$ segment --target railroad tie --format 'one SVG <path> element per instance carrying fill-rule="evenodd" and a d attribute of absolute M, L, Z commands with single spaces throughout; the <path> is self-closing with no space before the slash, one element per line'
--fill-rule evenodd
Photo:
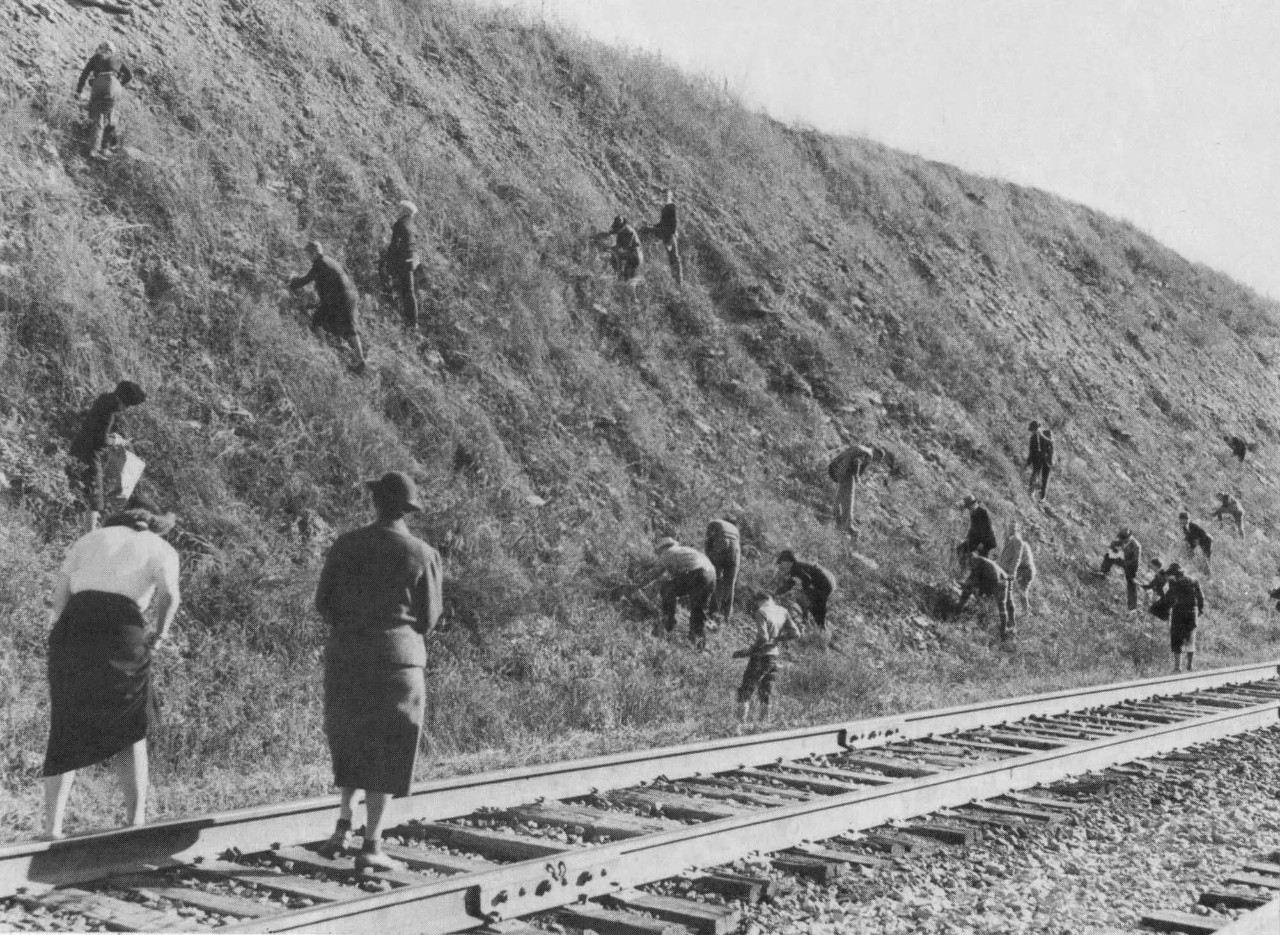
<path fill-rule="evenodd" d="M 725 935 L 736 930 L 741 921 L 742 913 L 740 909 L 714 903 L 705 903 L 685 898 L 646 893 L 636 890 L 624 890 L 605 897 L 605 903 L 611 907 L 635 910 L 646 913 L 662 920 L 682 925 L 690 931 L 703 935 Z"/>
<path fill-rule="evenodd" d="M 781 852 L 783 855 L 808 856 L 863 867 L 869 869 L 879 869 L 892 866 L 892 861 L 880 858 L 841 849 L 815 845 L 804 845 L 794 848 L 789 848 Z"/>
<path fill-rule="evenodd" d="M 1075 813 L 1087 810 L 1091 807 L 1085 803 L 1020 793 L 1006 793 L 998 798 L 1016 803 L 1030 806 L 1034 808 L 1061 810 L 1070 813 Z"/>
<path fill-rule="evenodd" d="M 707 801 L 687 795 L 648 789 L 627 789 L 605 793 L 603 798 L 623 806 L 650 810 L 655 815 L 697 822 L 727 818 L 742 814 L 750 810 L 739 805 L 726 804 L 722 801 Z"/>
<path fill-rule="evenodd" d="M 860 791 L 860 787 L 846 783 L 840 783 L 829 780 L 779 771 L 745 768 L 733 771 L 733 776 L 741 776 L 749 780 L 770 781 L 794 788 L 821 794 L 841 794 Z"/>
<path fill-rule="evenodd" d="M 927 822 L 914 822 L 901 826 L 899 830 L 911 834 L 931 839 L 945 844 L 963 847 L 967 847 L 981 840 L 982 835 L 979 829 L 938 822 L 929 821 Z"/>
<path fill-rule="evenodd" d="M 1210 907 L 1222 906 L 1232 909 L 1255 909 L 1264 905 L 1269 901 L 1267 897 L 1247 890 L 1221 889 L 1214 888 L 1203 892 L 1197 901 L 1202 905 Z"/>
<path fill-rule="evenodd" d="M 270 869 L 245 866 L 218 860 L 205 860 L 198 863 L 183 867 L 183 872 L 213 882 L 238 882 L 283 895 L 323 902 L 331 902 L 349 898 L 355 893 L 352 889 L 338 884 L 280 872 L 277 868 Z"/>
<path fill-rule="evenodd" d="M 1189 935 L 1207 935 L 1224 927 L 1230 920 L 1195 915 L 1183 912 L 1153 910 L 1144 914 L 1140 920 L 1140 924 L 1155 931 L 1185 933 Z"/>
<path fill-rule="evenodd" d="M 774 882 L 767 878 L 727 872 L 714 872 L 695 878 L 693 884 L 698 890 L 714 893 L 727 900 L 738 900 L 745 904 L 752 905 L 772 897 L 774 888 Z"/>
<path fill-rule="evenodd" d="M 624 839 L 659 833 L 683 827 L 679 822 L 658 818 L 644 818 L 626 813 L 604 811 L 585 806 L 573 806 L 559 803 L 524 805 L 503 810 L 501 814 L 518 821 L 557 826 L 588 839 L 608 838 L 613 839 Z"/>
<path fill-rule="evenodd" d="M 1280 890 L 1280 876 L 1276 876 L 1248 873 L 1236 873 L 1227 877 L 1226 884 L 1238 884 L 1257 887 L 1261 889 Z"/>
<path fill-rule="evenodd" d="M 714 779 L 701 779 L 696 782 L 690 781 L 682 781 L 681 788 L 709 799 L 736 802 L 756 808 L 786 806 L 809 798 L 800 793 L 788 793 L 787 797 L 771 795 L 741 788 L 746 784 Z"/>
<path fill-rule="evenodd" d="M 1243 868 L 1246 871 L 1266 875 L 1271 875 L 1280 876 L 1280 862 L 1274 862 L 1274 860 L 1261 860 L 1246 863 Z"/>
<path fill-rule="evenodd" d="M 819 857 L 804 855 L 782 854 L 770 858 L 771 865 L 778 870 L 822 884 L 827 884 L 833 882 L 844 873 L 848 863 L 842 860 L 829 860 Z"/>
<path fill-rule="evenodd" d="M 896 781 L 886 776 L 830 767 L 812 765 L 805 763 L 782 763 L 776 768 L 787 771 L 805 772 L 836 779 L 876 786 L 890 784 Z"/>
<path fill-rule="evenodd" d="M 848 754 L 841 757 L 841 762 L 856 766 L 862 769 L 869 769 L 877 771 L 887 776 L 903 778 L 918 778 L 937 775 L 939 770 L 891 759 L 860 754 Z"/>
<path fill-rule="evenodd" d="M 206 912 L 249 919 L 257 918 L 282 911 L 280 906 L 255 901 L 239 896 L 210 892 L 191 886 L 184 886 L 168 877 L 155 874 L 132 875 L 113 877 L 103 881 L 103 885 L 129 892 L 147 899 L 163 899 L 188 905 Z"/>
<path fill-rule="evenodd" d="M 374 872 L 358 870 L 351 858 L 337 859 L 326 857 L 301 847 L 282 847 L 262 855 L 289 872 L 296 866 L 314 872 L 320 872 L 357 882 L 380 880 L 395 886 L 405 886 L 427 882 L 422 876 L 405 871 Z"/>
<path fill-rule="evenodd" d="M 23 893 L 15 895 L 15 900 L 29 910 L 49 910 L 87 917 L 114 931 L 134 931 L 167 932 L 190 931 L 192 925 L 175 912 L 152 909 L 142 905 L 106 895 L 69 887 L 50 891 L 37 896 Z"/>
<path fill-rule="evenodd" d="M 444 875 L 481 872 L 494 869 L 499 865 L 482 859 L 458 857 L 442 850 L 384 843 L 383 850 L 389 857 L 400 861 L 413 870 L 425 870 Z"/>
<path fill-rule="evenodd" d="M 556 915 L 570 925 L 582 929 L 589 929 L 601 935 L 683 935 L 689 931 L 681 925 L 624 911 L 606 909 L 592 904 L 583 904 L 561 908 Z"/>
<path fill-rule="evenodd" d="M 432 822 L 416 822 L 407 827 L 416 835 L 441 841 L 453 848 L 481 855 L 490 859 L 520 861 L 561 854 L 574 848 L 570 845 L 552 840 L 519 835 L 480 828 L 475 828 Z"/>
<path fill-rule="evenodd" d="M 1061 812 L 1052 812 L 1047 810 L 1005 805 L 993 802 L 982 801 L 971 803 L 960 808 L 961 811 L 990 812 L 994 814 L 1045 824 L 1054 824 L 1064 821 L 1068 816 Z"/>
<path fill-rule="evenodd" d="M 481 928 L 474 930 L 475 935 L 547 935 L 547 930 L 536 927 L 520 920 L 507 920 L 490 923 Z"/>

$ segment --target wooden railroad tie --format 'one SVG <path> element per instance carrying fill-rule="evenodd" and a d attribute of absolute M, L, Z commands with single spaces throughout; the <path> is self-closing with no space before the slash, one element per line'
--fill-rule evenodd
<path fill-rule="evenodd" d="M 504 810 L 502 814 L 517 821 L 535 822 L 541 825 L 551 825 L 563 828 L 592 840 L 603 838 L 620 839 L 639 837 L 682 827 L 678 822 L 659 818 L 644 818 L 626 813 L 605 811 L 585 806 L 574 806 L 557 803 L 524 805 Z"/>
<path fill-rule="evenodd" d="M 406 886 L 426 882 L 422 876 L 405 871 L 376 872 L 364 871 L 355 868 L 353 856 L 341 859 L 329 858 L 301 847 L 283 847 L 262 855 L 289 873 L 295 866 L 314 872 L 320 872 L 355 882 L 374 880 L 386 881 L 395 886 Z"/>
<path fill-rule="evenodd" d="M 592 904 L 582 904 L 560 908 L 556 915 L 568 924 L 580 929 L 589 929 L 601 935 L 683 935 L 689 931 L 683 925 L 639 915 L 630 912 L 608 909 Z"/>
<path fill-rule="evenodd" d="M 189 931 L 192 925 L 176 913 L 152 909 L 139 904 L 106 895 L 69 887 L 49 891 L 40 895 L 18 894 L 14 899 L 29 910 L 47 910 L 82 916 L 92 920 L 114 931 L 147 931 L 166 932 Z"/>
<path fill-rule="evenodd" d="M 1210 907 L 1222 906 L 1233 909 L 1256 909 L 1269 902 L 1268 898 L 1246 890 L 1223 889 L 1215 888 L 1206 891 L 1200 895 L 1198 902 L 1202 905 Z"/>
<path fill-rule="evenodd" d="M 1158 910 L 1153 910 L 1144 914 L 1140 920 L 1140 924 L 1155 931 L 1185 933 L 1189 935 L 1207 935 L 1224 927 L 1231 920 L 1195 915 L 1190 913 Z"/>
<path fill-rule="evenodd" d="M 742 913 L 740 909 L 713 903 L 706 903 L 684 898 L 645 893 L 637 890 L 625 890 L 610 895 L 604 899 L 607 905 L 643 912 L 665 921 L 678 924 L 699 935 L 725 935 L 736 930 L 741 921 Z"/>
<path fill-rule="evenodd" d="M 691 821 L 706 821 L 734 817 L 750 810 L 740 805 L 731 805 L 721 801 L 708 801 L 679 793 L 642 789 L 630 789 L 605 793 L 603 798 L 623 806 L 650 810 L 656 815 Z"/>
<path fill-rule="evenodd" d="M 246 866 L 217 860 L 206 860 L 183 867 L 183 872 L 212 882 L 239 882 L 291 897 L 310 899 L 321 902 L 341 901 L 356 894 L 352 889 L 332 882 L 321 881 L 282 872 L 277 868 L 272 869 Z"/>
<path fill-rule="evenodd" d="M 767 878 L 726 872 L 716 872 L 700 876 L 693 881 L 696 888 L 703 891 L 714 893 L 727 900 L 737 900 L 749 905 L 772 898 L 774 887 L 773 881 Z"/>
<path fill-rule="evenodd" d="M 282 911 L 282 907 L 254 901 L 240 896 L 210 892 L 191 886 L 184 886 L 168 877 L 155 874 L 133 874 L 125 876 L 111 877 L 103 881 L 103 885 L 123 890 L 148 899 L 163 899 L 188 905 L 203 911 L 249 919 L 257 918 Z"/>
<path fill-rule="evenodd" d="M 420 822 L 409 826 L 415 834 L 443 842 L 456 849 L 478 854 L 494 859 L 519 861 L 561 854 L 574 848 L 570 845 L 561 842 L 480 828 L 475 828 L 432 822 Z"/>

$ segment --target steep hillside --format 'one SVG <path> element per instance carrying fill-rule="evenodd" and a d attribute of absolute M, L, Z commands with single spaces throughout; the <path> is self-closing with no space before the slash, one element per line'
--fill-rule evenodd
<path fill-rule="evenodd" d="M 166 721 L 152 752 L 161 812 L 326 789 L 329 769 L 319 719 L 321 627 L 310 605 L 319 562 L 332 533 L 364 521 L 359 481 L 395 467 L 413 471 L 430 507 L 415 527 L 448 561 L 448 629 L 433 643 L 427 771 L 444 771 L 727 731 L 746 620 L 715 636 L 707 656 L 647 635 L 653 612 L 627 586 L 644 580 L 653 537 L 671 532 L 695 543 L 709 517 L 732 512 L 744 528 L 747 584 L 765 581 L 782 546 L 811 554 L 841 575 L 834 650 L 812 640 L 793 650 L 780 687 L 782 721 L 823 720 L 1165 669 L 1168 647 L 1147 616 L 1123 617 L 1123 584 L 1087 575 L 1118 524 L 1129 523 L 1150 553 L 1174 554 L 1178 506 L 1205 515 L 1216 490 L 1237 490 L 1251 514 L 1245 541 L 1223 532 L 1200 649 L 1204 665 L 1277 653 L 1261 599 L 1276 563 L 1276 308 L 1217 273 L 1188 263 L 1139 231 L 1084 207 L 876 146 L 780 125 L 661 64 L 502 15 L 414 0 L 141 0 L 126 21 L 54 0 L 17 0 L 0 11 L 0 304 L 0 465 L 9 487 L 0 497 L 0 710 L 0 835 L 30 832 L 48 715 L 43 669 L 49 583 L 77 523 L 62 464 L 78 411 L 119 377 L 139 379 L 153 394 L 129 424 L 155 492 L 180 512 L 185 596 L 175 642 L 158 664 Z M 966 490 L 983 496 L 997 520 L 1021 517 L 1043 574 L 1035 612 L 1006 647 L 976 613 L 943 623 L 932 616 Z M 314 236 L 343 261 L 363 291 L 368 373 L 349 375 L 338 350 L 311 335 L 284 281 L 307 265 L 299 247 Z M 652 223 L 666 186 L 680 193 L 686 288 L 676 288 L 655 248 L 635 296 L 615 283 L 588 238 L 618 212 Z M 102 165 L 86 161 L 85 115 L 68 95 L 89 52 L 109 34 L 139 71 L 122 112 L 125 153 Z M 396 200 L 416 199 L 426 268 L 422 339 L 406 339 L 376 273 Z M 843 438 L 877 438 L 899 455 L 894 475 L 861 490 L 857 542 L 833 532 L 825 463 Z M 1054 427 L 1061 460 L 1046 508 L 1029 501 L 1018 474 L 1030 417 Z M 1258 455 L 1238 466 L 1219 439 L 1227 429 L 1260 441 Z M 104 779 L 80 792 L 107 818 L 113 793 Z"/>

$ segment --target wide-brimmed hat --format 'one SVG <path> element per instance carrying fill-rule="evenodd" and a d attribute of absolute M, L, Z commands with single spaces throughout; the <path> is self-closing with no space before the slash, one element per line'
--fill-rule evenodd
<path fill-rule="evenodd" d="M 1180 519 L 1189 519 L 1189 513 L 1186 509 L 1179 512 L 1178 517 Z"/>
<path fill-rule="evenodd" d="M 959 506 L 961 508 L 968 508 L 973 506 L 978 502 L 976 497 L 971 494 L 966 494 Z"/>
<path fill-rule="evenodd" d="M 676 539 L 668 536 L 660 538 L 654 543 L 654 552 L 661 552 L 671 548 L 675 547 L 679 544 Z"/>
<path fill-rule="evenodd" d="M 419 500 L 415 483 L 406 473 L 399 471 L 389 471 L 376 480 L 366 481 L 365 486 L 388 507 L 406 512 L 421 512 L 423 508 Z"/>
<path fill-rule="evenodd" d="M 791 549 L 784 549 L 779 554 L 774 564 L 790 563 L 792 564 L 797 561 L 795 554 Z"/>
<path fill-rule="evenodd" d="M 627 224 L 626 219 L 619 215 L 615 215 L 611 227 L 611 232 L 615 233 L 622 229 Z"/>
<path fill-rule="evenodd" d="M 1028 425 L 1028 431 L 1037 431 L 1040 427 L 1040 423 L 1035 420 L 1031 420 Z"/>
<path fill-rule="evenodd" d="M 1166 573 L 1173 575 L 1182 574 L 1182 569 L 1179 563 L 1173 562 L 1165 568 Z"/>
<path fill-rule="evenodd" d="M 120 402 L 127 406 L 134 406 L 142 404 L 147 398 L 146 393 L 138 383 L 128 380 L 122 380 L 116 386 L 114 392 Z"/>

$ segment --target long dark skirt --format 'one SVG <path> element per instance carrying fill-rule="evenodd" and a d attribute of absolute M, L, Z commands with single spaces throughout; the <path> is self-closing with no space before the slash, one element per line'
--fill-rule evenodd
<path fill-rule="evenodd" d="M 1170 648 L 1173 653 L 1196 653 L 1196 640 L 1197 618 L 1196 613 L 1174 612 L 1170 618 Z"/>
<path fill-rule="evenodd" d="M 410 789 L 425 707 L 425 679 L 422 667 L 369 664 L 332 650 L 327 654 L 325 673 L 325 729 L 331 752 L 336 786 L 397 795 L 407 794 Z"/>
<path fill-rule="evenodd" d="M 54 776 L 106 760 L 146 737 L 150 727 L 158 721 L 158 709 L 150 678 L 151 652 L 145 640 L 146 623 L 137 605 L 129 598 L 107 592 L 85 591 L 72 595 L 51 632 L 47 664 L 51 701 L 51 725 L 43 776 Z"/>

